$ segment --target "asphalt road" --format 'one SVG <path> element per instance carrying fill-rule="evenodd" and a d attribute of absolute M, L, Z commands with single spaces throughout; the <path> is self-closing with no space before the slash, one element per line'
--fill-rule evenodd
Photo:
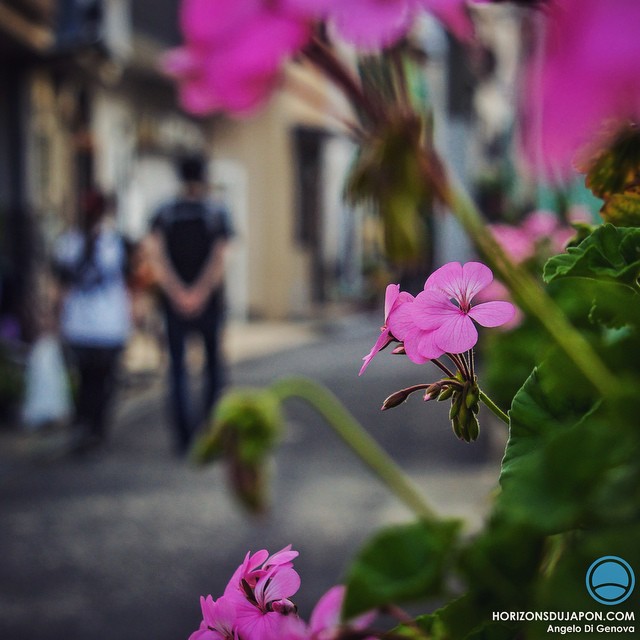
<path fill-rule="evenodd" d="M 274 551 L 290 543 L 301 553 L 296 563 L 303 584 L 296 600 L 304 617 L 325 589 L 340 581 L 352 555 L 378 526 L 411 519 L 411 514 L 384 489 L 309 407 L 295 400 L 287 403 L 287 433 L 275 456 L 272 474 L 272 511 L 256 520 L 236 506 L 227 488 L 225 470 L 221 463 L 199 470 L 172 456 L 164 416 L 165 400 L 158 384 L 144 390 L 126 389 L 119 407 L 109 452 L 79 460 L 51 455 L 52 445 L 2 435 L 0 442 L 6 445 L 0 456 L 0 639 L 5 640 L 185 640 L 199 622 L 199 595 L 220 593 L 247 550 L 267 549 Z M 500 428 L 487 427 L 473 446 L 456 441 L 448 425 L 444 403 L 422 403 L 418 396 L 396 409 L 383 413 L 378 409 L 387 394 L 408 385 L 437 379 L 436 367 L 411 365 L 405 358 L 381 354 L 362 378 L 357 376 L 361 359 L 377 336 L 377 318 L 354 317 L 326 325 L 309 344 L 237 364 L 232 369 L 233 384 L 256 386 L 295 372 L 320 380 L 333 390 L 411 476 L 443 514 L 466 517 L 471 528 L 480 521 L 498 472 Z"/>

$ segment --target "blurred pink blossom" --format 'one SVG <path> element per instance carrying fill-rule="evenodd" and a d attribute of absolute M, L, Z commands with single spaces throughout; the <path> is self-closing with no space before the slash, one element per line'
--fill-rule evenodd
<path fill-rule="evenodd" d="M 640 78 L 635 63 L 640 57 L 640 39 L 637 34 L 640 23 L 640 3 L 635 0 L 619 0 L 613 4 L 610 0 L 551 0 L 547 6 L 541 65 L 532 60 L 525 107 L 532 109 L 525 131 L 525 144 L 528 157 L 541 168 L 555 168 L 568 169 L 576 151 L 595 136 L 605 122 L 613 120 L 637 120 L 640 116 Z M 534 115 L 540 109 L 540 120 Z"/>
<path fill-rule="evenodd" d="M 468 13 L 466 0 L 285 0 L 288 6 L 296 8 L 306 15 L 312 16 L 320 20 L 325 20 L 335 28 L 338 36 L 361 50 L 378 50 L 392 44 L 404 36 L 421 10 L 431 13 L 438 19 L 459 39 L 469 39 L 473 33 L 472 23 Z"/>
<path fill-rule="evenodd" d="M 538 210 L 528 213 L 522 223 L 522 227 L 523 231 L 534 239 L 551 236 L 559 224 L 558 218 L 554 212 L 546 210 Z"/>
<path fill-rule="evenodd" d="M 181 101 L 185 109 L 198 115 L 222 110 L 234 113 L 251 112 L 265 101 L 279 82 L 283 62 L 305 45 L 310 36 L 309 20 L 297 13 L 287 10 L 283 2 L 262 0 L 183 0 L 180 15 L 185 45 L 167 53 L 163 61 L 165 71 L 179 80 Z"/>
<path fill-rule="evenodd" d="M 489 228 L 494 238 L 509 257 L 517 264 L 525 261 L 532 257 L 535 253 L 535 245 L 533 240 L 522 228 L 506 224 L 491 224 Z"/>
<path fill-rule="evenodd" d="M 392 44 L 406 34 L 417 13 L 424 9 L 431 12 L 460 38 L 468 38 L 472 33 L 472 24 L 467 13 L 465 0 L 181 0 L 180 23 L 185 41 L 185 45 L 168 52 L 162 62 L 163 69 L 179 81 L 181 103 L 187 111 L 200 115 L 218 111 L 240 114 L 250 113 L 263 104 L 280 82 L 283 64 L 310 41 L 314 21 L 327 21 L 333 25 L 340 36 L 358 48 L 377 50 Z"/>

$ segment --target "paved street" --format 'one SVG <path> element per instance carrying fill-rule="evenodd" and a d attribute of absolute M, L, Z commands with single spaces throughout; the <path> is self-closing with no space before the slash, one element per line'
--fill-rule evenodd
<path fill-rule="evenodd" d="M 222 463 L 198 470 L 171 455 L 159 384 L 141 389 L 125 389 L 108 453 L 80 460 L 40 455 L 35 442 L 0 433 L 8 445 L 0 454 L 0 550 L 0 637 L 4 640 L 185 640 L 199 622 L 199 594 L 219 594 L 246 552 L 264 547 L 274 551 L 291 542 L 301 555 L 296 562 L 303 584 L 296 599 L 304 616 L 324 590 L 339 581 L 353 552 L 381 524 L 410 519 L 410 514 L 376 481 L 308 406 L 292 400 L 287 406 L 288 430 L 273 464 L 272 511 L 258 520 L 245 514 L 229 497 Z M 424 405 L 418 396 L 393 411 L 379 412 L 382 400 L 395 389 L 438 377 L 435 367 L 417 367 L 404 358 L 381 354 L 362 378 L 357 376 L 360 360 L 376 339 L 379 319 L 357 316 L 328 323 L 295 347 L 254 358 L 247 354 L 231 368 L 234 384 L 259 385 L 295 372 L 323 381 L 336 393 L 428 494 L 443 513 L 468 516 L 472 527 L 481 517 L 498 472 L 500 434 L 492 434 L 488 424 L 477 444 L 467 445 L 455 440 L 447 423 L 445 403 Z"/>

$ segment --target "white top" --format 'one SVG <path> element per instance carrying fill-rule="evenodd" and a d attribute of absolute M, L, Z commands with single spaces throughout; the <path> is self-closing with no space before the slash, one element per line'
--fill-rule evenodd
<path fill-rule="evenodd" d="M 131 328 L 130 311 L 130 304 L 123 271 L 126 258 L 124 242 L 119 234 L 111 229 L 102 229 L 96 241 L 93 257 L 89 264 L 78 270 L 84 254 L 85 239 L 82 233 L 77 230 L 71 230 L 63 234 L 58 240 L 54 248 L 54 259 L 59 268 L 80 271 L 80 277 L 72 281 L 63 302 L 60 322 L 62 338 L 74 345 L 92 347 L 116 347 L 123 346 L 127 339 Z"/>

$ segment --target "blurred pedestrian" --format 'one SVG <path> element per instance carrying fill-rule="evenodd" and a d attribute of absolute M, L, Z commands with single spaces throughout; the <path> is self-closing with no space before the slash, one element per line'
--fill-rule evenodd
<path fill-rule="evenodd" d="M 170 360 L 170 380 L 172 419 L 176 451 L 180 454 L 186 451 L 195 432 L 207 418 L 225 383 L 225 367 L 220 343 L 225 311 L 224 290 L 224 265 L 228 242 L 233 233 L 230 217 L 225 207 L 209 198 L 206 165 L 202 156 L 192 156 L 181 159 L 177 167 L 182 189 L 177 197 L 160 206 L 152 218 L 149 246 L 156 273 L 156 282 L 161 292 L 161 300 L 166 322 L 166 331 Z M 185 358 L 186 339 L 191 333 L 199 334 L 203 340 L 205 354 L 204 383 L 201 403 L 196 410 L 190 401 L 188 368 Z"/>
<path fill-rule="evenodd" d="M 108 418 L 115 387 L 118 361 L 130 333 L 130 312 L 126 278 L 128 257 L 127 244 L 108 218 L 108 198 L 98 190 L 90 190 L 82 199 L 79 225 L 67 231 L 58 238 L 54 248 L 54 272 L 60 284 L 59 321 L 61 337 L 68 348 L 77 377 L 77 388 L 75 396 L 74 436 L 72 448 L 75 453 L 83 453 L 101 446 L 107 438 Z"/>

